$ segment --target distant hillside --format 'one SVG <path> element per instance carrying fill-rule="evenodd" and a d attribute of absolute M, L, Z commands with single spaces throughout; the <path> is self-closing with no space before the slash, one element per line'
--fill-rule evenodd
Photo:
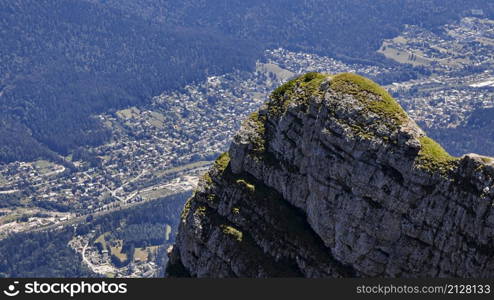
<path fill-rule="evenodd" d="M 489 108 L 485 109 L 478 109 L 472 112 L 465 123 L 455 128 L 449 128 L 431 129 L 430 132 L 431 136 L 442 142 L 445 148 L 455 155 L 459 155 L 470 152 L 479 153 L 485 155 L 494 156 L 494 108 Z"/>
<path fill-rule="evenodd" d="M 179 1 L 157 0 L 85 0 L 99 3 L 150 19 L 158 22 L 212 29 L 241 39 L 254 39 L 266 47 L 282 46 L 286 48 L 331 55 L 349 59 L 351 58 L 363 61 L 377 59 L 375 52 L 380 46 L 383 38 L 393 37 L 400 32 L 404 24 L 415 24 L 431 29 L 436 29 L 441 25 L 469 13 L 474 8 L 481 8 L 486 16 L 492 16 L 494 12 L 494 2 L 486 0 L 322 0 L 255 0 L 245 1 L 239 0 L 219 1 L 187 0 Z"/>
<path fill-rule="evenodd" d="M 120 11 L 81 1 L 67 0 L 11 0 L 0 2 L 0 126 L 0 161 L 10 161 L 18 159 L 33 159 L 39 156 L 50 156 L 53 151 L 65 154 L 79 145 L 97 145 L 108 139 L 109 133 L 101 127 L 98 121 L 88 117 L 92 114 L 129 105 L 140 104 L 164 90 L 179 88 L 193 81 L 203 79 L 206 75 L 228 72 L 234 69 L 250 69 L 260 54 L 254 45 L 226 38 L 220 34 L 174 26 L 157 26 L 145 19 L 135 15 L 130 16 Z"/>

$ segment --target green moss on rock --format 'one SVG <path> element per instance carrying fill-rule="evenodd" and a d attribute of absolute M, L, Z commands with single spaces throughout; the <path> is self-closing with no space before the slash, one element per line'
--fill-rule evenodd
<path fill-rule="evenodd" d="M 255 156 L 259 156 L 261 154 L 265 152 L 266 148 L 265 130 L 266 117 L 261 115 L 257 112 L 255 112 L 250 115 L 248 120 L 250 123 L 254 130 L 254 135 L 251 140 L 253 146 L 252 151 Z"/>
<path fill-rule="evenodd" d="M 213 181 L 209 173 L 210 172 L 206 172 L 202 177 L 202 180 L 207 184 L 205 185 L 209 185 L 213 183 Z"/>
<path fill-rule="evenodd" d="M 421 149 L 418 155 L 417 163 L 419 167 L 428 171 L 433 172 L 439 171 L 441 174 L 445 174 L 453 168 L 458 160 L 458 158 L 452 156 L 440 145 L 432 139 L 425 136 L 418 139 L 421 144 Z"/>
<path fill-rule="evenodd" d="M 195 211 L 195 215 L 200 216 L 205 216 L 206 212 L 206 209 L 208 209 L 204 206 L 199 206 Z"/>
<path fill-rule="evenodd" d="M 222 225 L 220 226 L 224 234 L 234 237 L 238 242 L 242 242 L 243 238 L 243 233 L 239 230 L 231 226 L 227 225 Z"/>
<path fill-rule="evenodd" d="M 228 152 L 224 152 L 217 158 L 214 164 L 214 165 L 219 172 L 223 172 L 228 166 L 230 162 L 230 157 Z"/>
<path fill-rule="evenodd" d="M 216 202 L 217 200 L 217 198 L 215 194 L 211 193 L 208 194 L 206 199 L 210 202 Z"/>
<path fill-rule="evenodd" d="M 230 162 L 230 157 L 228 152 L 224 152 L 217 158 L 213 165 L 213 169 L 207 172 L 203 175 L 201 179 L 205 183 L 206 187 L 211 185 L 213 182 L 211 175 L 215 175 L 214 171 L 219 172 L 217 173 L 221 174 L 225 171 L 228 166 Z"/>
<path fill-rule="evenodd" d="M 330 83 L 331 90 L 352 95 L 358 99 L 371 112 L 375 113 L 395 127 L 400 126 L 409 119 L 406 113 L 395 99 L 385 90 L 380 86 L 371 80 L 355 74 L 347 73 L 344 73 L 333 76 Z M 379 97 L 377 102 L 369 97 L 369 93 Z"/>
<path fill-rule="evenodd" d="M 239 179 L 235 181 L 237 182 L 236 183 L 240 185 L 247 190 L 252 193 L 256 192 L 255 191 L 255 186 L 252 184 L 243 179 Z"/>
<path fill-rule="evenodd" d="M 372 122 L 377 126 L 379 122 L 392 130 L 395 130 L 408 121 L 408 116 L 396 100 L 391 97 L 387 91 L 371 80 L 355 74 L 347 73 L 343 73 L 333 76 L 311 72 L 285 83 L 274 91 L 271 96 L 271 101 L 267 103 L 269 117 L 278 117 L 285 113 L 290 105 L 294 103 L 301 105 L 308 105 L 311 97 L 321 97 L 324 91 L 321 88 L 321 84 L 325 81 L 329 79 L 330 83 L 330 89 L 339 93 L 351 95 L 361 103 L 363 108 L 363 113 L 370 112 L 380 117 Z M 355 122 L 349 125 L 353 132 L 358 136 L 364 139 L 370 139 L 375 137 L 375 131 L 368 126 L 371 124 L 359 124 Z M 389 138 L 385 136 L 385 141 Z"/>
<path fill-rule="evenodd" d="M 296 102 L 307 104 L 308 98 L 319 93 L 319 89 L 323 81 L 329 77 L 324 74 L 313 72 L 311 72 L 291 80 L 274 90 L 270 97 L 271 101 L 267 104 L 270 116 L 279 116 L 285 113 L 291 103 Z"/>

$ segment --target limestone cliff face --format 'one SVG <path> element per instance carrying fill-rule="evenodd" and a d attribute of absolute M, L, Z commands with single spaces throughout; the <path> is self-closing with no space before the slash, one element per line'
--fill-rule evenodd
<path fill-rule="evenodd" d="M 171 252 L 167 272 L 169 276 L 220 277 L 370 277 L 374 276 L 397 277 L 494 277 L 494 169 L 489 158 L 471 154 L 460 158 L 451 157 L 437 144 L 426 136 L 386 92 L 369 80 L 350 74 L 331 76 L 309 73 L 286 84 L 275 91 L 268 103 L 246 121 L 235 138 L 228 153 L 223 154 L 201 181 L 199 187 L 184 209 L 176 244 Z"/>

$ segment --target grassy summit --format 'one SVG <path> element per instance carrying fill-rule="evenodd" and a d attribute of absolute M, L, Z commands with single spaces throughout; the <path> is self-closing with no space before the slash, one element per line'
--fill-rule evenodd
<path fill-rule="evenodd" d="M 421 145 L 421 149 L 418 155 L 417 159 L 418 166 L 424 169 L 431 171 L 438 171 L 443 174 L 450 170 L 454 167 L 454 163 L 459 160 L 458 158 L 451 156 L 442 146 L 432 139 L 426 136 L 419 138 Z"/>
<path fill-rule="evenodd" d="M 389 122 L 388 125 L 400 126 L 406 122 L 408 116 L 396 100 L 389 95 L 389 93 L 376 83 L 359 75 L 347 73 L 342 73 L 333 77 L 331 81 L 331 89 L 344 93 L 352 95 L 365 104 L 369 111 L 377 114 L 381 117 Z M 419 167 L 431 171 L 438 171 L 443 174 L 452 168 L 458 159 L 452 156 L 439 144 L 431 138 L 425 136 L 419 138 L 421 149 L 417 158 L 417 163 Z M 369 93 L 380 97 L 380 101 L 373 101 L 369 100 Z"/>
<path fill-rule="evenodd" d="M 321 93 L 320 88 L 321 84 L 325 79 L 330 78 L 330 87 L 334 91 L 352 95 L 365 105 L 367 109 L 385 119 L 394 125 L 398 126 L 404 123 L 408 117 L 406 113 L 397 102 L 396 100 L 391 97 L 387 91 L 371 80 L 355 74 L 347 73 L 343 73 L 333 76 L 312 72 L 289 81 L 276 89 L 271 96 L 271 100 L 268 104 L 268 109 L 271 116 L 278 116 L 284 113 L 287 109 L 290 103 L 297 101 L 300 103 L 306 103 L 310 96 L 318 95 Z M 378 101 L 375 101 L 375 97 L 369 97 L 372 95 L 378 97 Z"/>
<path fill-rule="evenodd" d="M 331 89 L 343 93 L 352 95 L 357 98 L 360 102 L 364 103 L 367 109 L 372 112 L 377 114 L 391 123 L 396 126 L 402 125 L 408 118 L 407 114 L 393 97 L 385 90 L 380 86 L 371 80 L 355 74 L 347 73 L 342 73 L 334 76 L 331 80 Z M 370 100 L 369 94 L 380 97 L 379 101 Z"/>
<path fill-rule="evenodd" d="M 287 82 L 276 89 L 275 89 L 271 95 L 271 101 L 267 103 L 268 107 L 268 111 L 271 116 L 279 116 L 286 112 L 290 103 L 297 101 L 301 103 L 307 103 L 309 97 L 320 93 L 319 89 L 321 84 L 328 76 L 320 73 L 310 72 Z"/>
<path fill-rule="evenodd" d="M 320 87 L 325 80 L 330 79 L 329 87 L 332 91 L 343 94 L 352 95 L 357 101 L 363 115 L 367 112 L 375 114 L 379 118 L 373 119 L 371 123 L 361 123 L 356 120 L 351 120 L 348 124 L 356 135 L 362 138 L 372 138 L 377 136 L 372 126 L 378 124 L 383 124 L 394 132 L 407 122 L 409 118 L 407 114 L 396 100 L 383 88 L 371 80 L 356 74 L 342 73 L 333 76 L 311 72 L 289 81 L 276 89 L 271 96 L 271 101 L 267 103 L 268 111 L 268 117 L 278 117 L 284 114 L 291 104 L 307 105 L 312 96 L 322 96 L 324 92 Z M 418 167 L 428 171 L 444 174 L 453 168 L 458 159 L 450 155 L 436 142 L 427 136 L 419 138 L 421 148 L 416 159 L 416 163 Z M 257 112 L 250 116 L 251 123 L 258 129 L 256 139 L 253 143 L 255 152 L 262 153 L 265 149 L 265 116 L 261 117 Z M 390 136 L 378 136 L 386 141 L 390 140 Z"/>

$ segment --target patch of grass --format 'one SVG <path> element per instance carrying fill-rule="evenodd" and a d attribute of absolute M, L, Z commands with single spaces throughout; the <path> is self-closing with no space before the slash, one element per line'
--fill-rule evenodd
<path fill-rule="evenodd" d="M 224 152 L 217 158 L 213 165 L 214 170 L 210 170 L 205 173 L 202 177 L 202 182 L 203 180 L 206 185 L 206 187 L 208 187 L 213 184 L 213 180 L 212 179 L 211 174 L 217 174 L 213 171 L 215 170 L 220 174 L 221 174 L 225 171 L 228 166 L 230 162 L 230 157 L 228 152 Z"/>
<path fill-rule="evenodd" d="M 146 190 L 141 193 L 140 193 L 143 198 L 144 199 L 148 200 L 157 199 L 162 197 L 170 192 L 171 191 L 167 188 L 158 188 L 156 189 Z"/>
<path fill-rule="evenodd" d="M 283 98 L 286 95 L 292 92 L 296 86 L 297 82 L 298 79 L 293 79 L 283 84 L 277 88 L 272 92 L 271 96 L 274 100 L 278 100 Z"/>
<path fill-rule="evenodd" d="M 119 260 L 123 262 L 127 260 L 127 254 L 123 252 L 122 251 L 123 245 L 123 241 L 121 240 L 116 240 L 116 246 L 109 247 L 111 248 L 110 249 L 111 255 L 112 255 L 116 256 Z"/>
<path fill-rule="evenodd" d="M 268 111 L 271 116 L 279 116 L 285 113 L 290 104 L 295 101 L 306 104 L 310 96 L 317 94 L 322 82 L 329 77 L 321 73 L 311 72 L 291 80 L 274 90 L 270 97 L 271 101 L 267 103 L 268 107 Z M 299 87 L 301 90 L 301 94 L 299 91 L 295 92 Z"/>
<path fill-rule="evenodd" d="M 285 113 L 291 103 L 307 104 L 310 97 L 318 93 L 322 82 L 327 79 L 327 75 L 314 72 L 311 72 L 289 81 L 279 87 L 273 91 L 270 97 L 272 99 L 267 104 L 267 115 L 269 116 L 278 117 Z M 254 112 L 249 117 L 247 121 L 254 130 L 254 134 L 251 140 L 252 144 L 252 154 L 254 158 L 260 158 L 266 154 L 267 145 L 266 136 L 266 126 L 267 116 L 259 113 L 260 112 Z"/>
<path fill-rule="evenodd" d="M 221 230 L 222 228 L 223 233 L 234 237 L 238 242 L 242 242 L 243 238 L 243 233 L 239 230 L 231 226 L 227 225 L 221 225 Z"/>
<path fill-rule="evenodd" d="M 105 233 L 104 233 L 97 238 L 94 242 L 94 244 L 100 243 L 102 247 L 102 249 L 107 249 L 107 246 L 106 237 L 108 234 L 108 232 L 107 232 Z"/>
<path fill-rule="evenodd" d="M 266 132 L 265 125 L 266 120 L 265 116 L 261 116 L 258 112 L 254 112 L 249 116 L 248 120 L 252 126 L 253 126 L 255 131 L 255 135 L 252 140 L 253 149 L 251 150 L 256 154 L 261 154 L 265 152 L 266 147 L 265 130 Z"/>
<path fill-rule="evenodd" d="M 199 206 L 195 211 L 194 215 L 200 216 L 202 216 L 200 217 L 205 216 L 206 212 L 206 210 L 207 210 L 205 206 Z"/>
<path fill-rule="evenodd" d="M 270 97 L 272 99 L 267 104 L 267 114 L 263 114 L 258 112 L 254 112 L 249 116 L 247 121 L 254 133 L 251 137 L 252 148 L 250 153 L 254 159 L 263 159 L 273 162 L 266 150 L 267 150 L 267 144 L 266 123 L 268 117 L 278 117 L 285 113 L 291 103 L 295 103 L 307 105 L 310 97 L 319 93 L 321 84 L 329 76 L 319 73 L 311 72 L 289 81 L 274 90 Z"/>
<path fill-rule="evenodd" d="M 140 114 L 140 110 L 139 109 L 135 107 L 131 107 L 131 108 L 121 110 L 116 112 L 117 117 L 125 120 L 130 119 L 139 114 Z"/>
<path fill-rule="evenodd" d="M 213 181 L 211 177 L 207 171 L 202 177 L 202 178 L 205 182 L 207 185 L 211 185 L 213 182 Z"/>
<path fill-rule="evenodd" d="M 151 247 L 139 248 L 135 248 L 134 257 L 134 261 L 139 261 L 143 262 L 148 261 L 149 257 L 149 253 L 150 253 L 155 256 L 159 247 L 160 246 L 149 246 Z"/>
<path fill-rule="evenodd" d="M 206 198 L 208 201 L 213 203 L 217 201 L 217 199 L 216 195 L 210 192 L 209 192 Z"/>
<path fill-rule="evenodd" d="M 331 77 L 327 75 L 313 72 L 299 77 L 288 82 L 276 89 L 271 96 L 271 101 L 267 103 L 268 111 L 269 116 L 277 117 L 285 113 L 291 103 L 296 103 L 308 106 L 310 98 L 314 96 L 322 96 L 321 84 L 330 77 L 330 88 L 334 91 L 354 96 L 359 102 L 363 104 L 364 112 L 371 112 L 379 116 L 378 122 L 382 122 L 391 129 L 395 130 L 408 120 L 408 116 L 396 100 L 391 97 L 387 91 L 371 80 L 355 74 L 347 73 L 342 73 Z M 374 135 L 366 124 L 351 124 L 352 130 L 359 136 L 366 139 L 372 138 Z M 250 116 L 254 120 L 256 116 Z"/>
<path fill-rule="evenodd" d="M 331 80 L 330 86 L 334 91 L 352 95 L 365 105 L 368 110 L 393 123 L 392 125 L 397 126 L 402 125 L 408 118 L 407 114 L 393 97 L 385 90 L 380 86 L 371 80 L 355 74 L 349 73 L 342 73 L 334 76 Z M 379 101 L 374 101 L 368 98 L 368 94 L 372 94 L 379 97 Z"/>
<path fill-rule="evenodd" d="M 147 257 L 148 257 L 146 249 L 140 248 L 136 248 L 134 254 L 134 261 L 147 261 Z"/>
<path fill-rule="evenodd" d="M 230 162 L 230 157 L 228 152 L 224 152 L 218 157 L 214 164 L 214 165 L 219 172 L 223 172 L 228 166 Z"/>
<path fill-rule="evenodd" d="M 255 191 L 255 186 L 253 184 L 249 183 L 243 179 L 240 179 L 236 180 L 236 183 L 240 185 L 248 191 L 252 193 L 256 192 Z"/>
<path fill-rule="evenodd" d="M 452 156 L 440 145 L 432 139 L 428 137 L 420 137 L 419 140 L 421 144 L 421 149 L 418 155 L 418 165 L 423 169 L 433 172 L 438 171 L 442 174 L 446 173 L 454 167 L 454 163 L 459 159 Z"/>
<path fill-rule="evenodd" d="M 36 168 L 41 169 L 43 169 L 48 168 L 53 166 L 54 164 L 46 160 L 40 160 L 33 162 L 33 164 Z"/>

